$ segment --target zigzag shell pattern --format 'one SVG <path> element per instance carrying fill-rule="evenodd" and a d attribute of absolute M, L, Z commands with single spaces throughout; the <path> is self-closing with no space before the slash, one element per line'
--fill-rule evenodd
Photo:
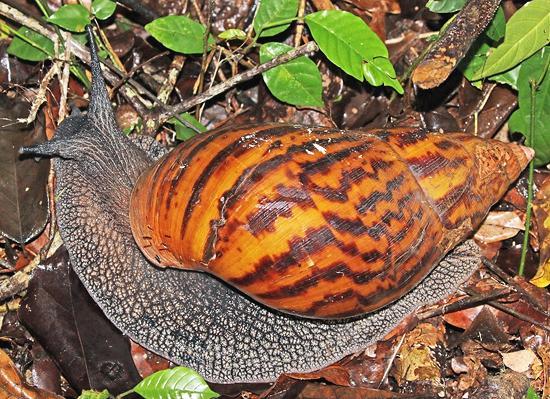
<path fill-rule="evenodd" d="M 517 145 L 482 139 L 463 133 L 428 133 L 422 130 L 406 129 L 348 131 L 288 125 L 263 125 L 236 129 L 217 130 L 197 136 L 179 146 L 140 177 L 133 194 L 130 214 L 134 235 L 145 255 L 156 265 L 208 271 L 267 306 L 305 317 L 344 318 L 369 312 L 389 304 L 419 283 L 448 251 L 469 236 L 533 156 L 531 150 Z"/>

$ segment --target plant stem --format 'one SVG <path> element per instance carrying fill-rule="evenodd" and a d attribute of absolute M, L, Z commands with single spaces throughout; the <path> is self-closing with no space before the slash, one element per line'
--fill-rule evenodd
<path fill-rule="evenodd" d="M 47 18 L 51 15 L 51 11 L 49 8 L 47 4 L 42 3 L 42 0 L 35 0 L 36 3 L 43 15 Z"/>
<path fill-rule="evenodd" d="M 152 126 L 148 128 L 151 132 L 155 130 L 173 116 L 186 111 L 190 108 L 202 102 L 206 101 L 223 92 L 235 86 L 240 83 L 247 81 L 260 74 L 270 69 L 306 54 L 318 51 L 319 48 L 315 42 L 312 41 L 286 53 L 282 54 L 267 62 L 259 65 L 249 70 L 236 75 L 224 82 L 216 85 L 198 95 L 192 97 L 181 102 L 175 106 L 167 107 L 157 115 Z"/>
<path fill-rule="evenodd" d="M 525 267 L 526 256 L 529 243 L 529 232 L 530 228 L 532 204 L 533 190 L 534 163 L 534 159 L 529 162 L 528 181 L 528 192 L 526 210 L 525 231 L 518 271 L 518 276 L 523 276 Z M 529 142 L 532 147 L 535 147 L 533 140 L 535 127 L 535 107 L 537 84 L 534 80 L 530 80 L 531 94 L 530 125 L 528 137 Z"/>
<path fill-rule="evenodd" d="M 115 395 L 115 399 L 120 399 L 134 392 L 134 390 L 132 389 L 129 390 L 124 392 L 116 396 Z"/>
<path fill-rule="evenodd" d="M 27 37 L 21 34 L 16 30 L 5 23 L 0 24 L 0 30 L 4 31 L 5 33 L 10 34 L 17 37 L 30 45 L 43 52 L 49 56 L 51 56 L 46 49 L 45 49 L 38 44 Z"/>
<path fill-rule="evenodd" d="M 258 38 L 262 35 L 260 34 L 267 29 L 278 26 L 291 23 L 298 20 L 303 22 L 303 17 L 291 17 L 293 18 L 288 18 L 275 21 L 267 24 L 261 27 L 260 31 L 256 33 L 256 38 Z"/>
<path fill-rule="evenodd" d="M 534 159 L 529 163 L 528 180 L 528 192 L 526 209 L 525 232 L 519 266 L 518 269 L 518 275 L 523 277 L 524 273 L 527 250 L 529 243 L 529 234 L 531 219 L 533 192 L 534 164 Z M 528 135 L 528 140 L 532 148 L 536 148 L 534 141 L 536 101 L 536 93 L 549 68 L 550 62 L 550 56 L 547 61 L 538 80 L 530 80 L 530 95 L 531 99 L 530 116 L 530 123 Z"/>

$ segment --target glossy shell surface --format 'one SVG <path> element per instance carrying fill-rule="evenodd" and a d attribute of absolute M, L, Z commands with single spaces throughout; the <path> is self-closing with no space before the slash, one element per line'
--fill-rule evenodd
<path fill-rule="evenodd" d="M 480 139 L 465 133 L 440 134 L 411 129 L 353 131 L 286 125 L 263 125 L 237 129 L 217 130 L 195 137 L 176 148 L 140 178 L 133 193 L 130 212 L 133 233 L 144 254 L 156 265 L 208 271 L 267 306 L 306 317 L 344 318 L 372 311 L 394 301 L 419 283 L 448 251 L 471 234 L 485 216 L 491 205 L 499 199 L 529 161 L 529 153 L 518 145 Z"/>

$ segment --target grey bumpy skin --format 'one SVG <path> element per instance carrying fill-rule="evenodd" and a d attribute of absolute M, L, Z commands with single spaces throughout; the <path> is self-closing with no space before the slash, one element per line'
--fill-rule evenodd
<path fill-rule="evenodd" d="M 178 363 L 195 369 L 209 381 L 221 383 L 274 381 L 283 372 L 306 372 L 318 369 L 361 349 L 380 338 L 406 316 L 422 305 L 434 302 L 453 292 L 479 265 L 479 253 L 475 244 L 467 242 L 458 247 L 440 263 L 423 282 L 399 300 L 381 310 L 358 319 L 341 321 L 319 321 L 298 318 L 267 309 L 236 292 L 223 283 L 205 274 L 175 270 L 161 270 L 148 263 L 134 242 L 129 224 L 128 205 L 132 188 L 139 174 L 153 162 L 143 147 L 155 148 L 153 143 L 144 146 L 145 138 L 137 145 L 122 134 L 116 125 L 95 52 L 92 51 L 93 82 L 90 107 L 87 115 L 72 116 L 60 125 L 54 140 L 23 152 L 55 156 L 57 211 L 58 224 L 73 266 L 87 290 L 109 318 L 120 330 L 145 347 Z"/>

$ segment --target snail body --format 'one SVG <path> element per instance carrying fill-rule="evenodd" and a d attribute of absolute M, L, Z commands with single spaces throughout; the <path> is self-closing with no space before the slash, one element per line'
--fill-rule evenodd
<path fill-rule="evenodd" d="M 465 239 L 481 222 L 490 207 L 516 178 L 529 159 L 522 147 L 493 140 L 484 140 L 465 133 L 440 134 L 402 128 L 385 130 L 354 131 L 287 125 L 260 125 L 251 127 L 214 131 L 195 138 L 179 146 L 142 175 L 135 186 L 130 207 L 130 218 L 135 238 L 144 253 L 153 264 L 209 272 L 267 306 L 300 316 L 316 318 L 343 318 L 357 316 L 380 308 L 396 300 L 422 280 L 449 250 Z"/>
<path fill-rule="evenodd" d="M 480 256 L 476 245 L 467 240 L 440 259 L 460 238 L 482 219 L 487 210 L 476 204 L 491 194 L 493 203 L 532 155 L 516 146 L 474 139 L 467 135 L 445 136 L 400 130 L 388 135 L 383 131 L 354 132 L 287 126 L 267 126 L 211 132 L 191 140 L 168 155 L 153 139 L 125 137 L 116 124 L 97 57 L 95 45 L 91 44 L 93 79 L 88 113 L 69 117 L 57 129 L 55 139 L 21 151 L 55 157 L 57 222 L 74 270 L 90 294 L 113 324 L 135 341 L 174 362 L 195 369 L 209 381 L 222 383 L 274 381 L 281 373 L 314 371 L 361 349 L 380 338 L 415 309 L 449 295 L 478 267 Z M 268 308 L 207 273 L 155 267 L 142 253 L 163 266 L 179 258 L 201 271 L 211 267 L 223 267 L 232 251 L 256 262 L 268 255 L 273 260 L 280 249 L 289 249 L 295 237 L 324 225 L 337 238 L 362 254 L 375 245 L 332 226 L 322 213 L 330 210 L 342 218 L 357 219 L 369 226 L 356 209 L 359 199 L 369 193 L 382 199 L 364 206 L 374 208 L 372 223 L 392 214 L 385 225 L 398 240 L 394 240 L 397 254 L 417 241 L 403 234 L 424 234 L 437 252 L 418 244 L 430 263 L 422 266 L 425 277 L 414 283 L 396 286 L 390 303 L 365 315 L 339 320 L 313 320 Z M 359 188 L 360 183 L 350 171 L 360 168 L 353 163 L 371 155 L 372 151 L 356 152 L 339 160 L 336 149 L 355 148 L 359 141 L 383 146 L 375 154 L 388 154 L 399 172 L 390 177 L 380 161 L 378 176 L 366 165 L 360 166 L 371 174 L 368 186 Z M 319 241 L 302 241 L 292 259 L 307 268 L 309 256 L 318 268 L 324 258 L 345 255 L 348 267 L 355 267 L 354 250 L 335 248 L 332 239 L 320 242 L 332 250 L 318 250 Z M 426 169 L 419 174 L 413 159 L 432 152 L 457 150 L 459 140 L 472 158 L 444 156 L 452 162 L 441 169 L 441 157 L 425 158 Z M 226 194 L 248 167 L 275 159 L 289 167 L 262 174 L 258 165 L 246 173 L 233 196 Z M 262 232 L 247 218 L 278 197 L 283 196 L 284 207 L 270 206 L 264 216 Z M 177 247 L 165 235 L 174 236 L 184 234 L 183 252 L 175 252 L 166 264 L 156 253 Z M 403 174 L 403 183 L 378 194 L 369 185 L 380 181 L 383 188 Z M 136 215 L 150 216 L 133 234 L 129 214 L 135 207 Z M 322 195 L 322 187 L 340 187 L 343 182 L 350 185 L 345 191 L 335 191 L 332 202 Z M 310 168 L 321 175 L 300 180 L 300 170 L 311 160 L 316 164 Z M 152 196 L 140 203 L 141 181 L 152 181 Z M 347 312 L 349 308 L 327 308 L 326 318 Z M 160 221 L 174 231 L 150 234 Z M 374 249 L 392 248 L 387 238 L 379 239 Z M 232 153 L 216 168 L 207 167 L 228 152 Z M 270 182 L 271 189 L 260 194 L 256 184 Z M 283 229 L 282 224 L 301 225 L 303 219 L 304 230 Z M 390 268 L 386 274 L 400 282 L 399 270 Z M 402 143 L 390 151 L 384 140 L 395 140 Z M 171 209 L 179 209 L 170 223 L 164 219 Z M 504 159 L 507 167 L 494 174 L 494 169 Z M 140 250 L 133 236 L 148 241 Z M 442 226 L 445 239 L 433 240 L 441 234 L 433 226 Z M 245 143 L 226 152 L 222 151 L 232 143 Z M 155 187 L 164 185 L 169 189 L 158 195 Z M 185 229 L 177 217 L 190 219 Z M 418 220 L 431 220 L 418 229 Z M 401 212 L 410 219 L 393 217 Z M 156 176 L 157 171 L 167 172 L 165 177 Z M 421 196 L 429 188 L 433 196 Z M 488 184 L 494 178 L 501 186 Z M 411 196 L 402 206 L 395 204 Z M 410 149 L 430 148 L 416 153 Z M 417 174 L 404 176 L 407 169 Z M 459 193 L 473 188 L 473 194 Z M 483 151 L 486 145 L 497 150 Z M 213 221 L 216 235 L 210 234 Z M 288 152 L 296 144 L 300 150 Z M 301 143 L 314 140 L 309 147 Z"/>

